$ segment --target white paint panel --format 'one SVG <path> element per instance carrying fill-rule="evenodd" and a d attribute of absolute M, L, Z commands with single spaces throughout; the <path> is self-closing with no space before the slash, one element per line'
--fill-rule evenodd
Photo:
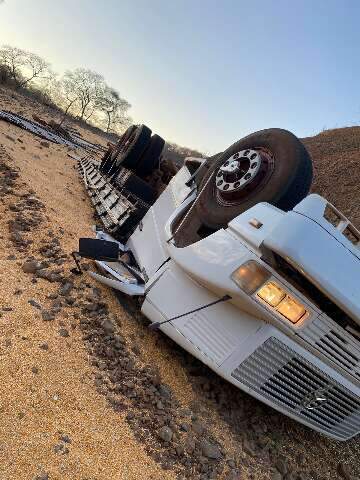
<path fill-rule="evenodd" d="M 253 333 L 264 323 L 240 310 L 228 302 L 222 302 L 215 305 L 185 316 L 171 322 L 174 327 L 181 333 L 198 349 L 215 363 L 219 365 Z M 149 292 L 147 296 L 166 319 L 181 315 L 215 301 L 219 298 L 195 282 L 171 261 L 168 268 Z"/>
<path fill-rule="evenodd" d="M 133 253 L 138 263 L 142 268 L 144 267 L 149 278 L 153 275 L 161 265 L 169 256 L 166 247 L 165 231 L 164 227 L 170 216 L 190 190 L 184 183 L 191 176 L 186 168 L 182 168 L 172 180 L 168 186 L 149 210 L 141 223 L 137 228 L 129 240 L 127 246 Z"/>

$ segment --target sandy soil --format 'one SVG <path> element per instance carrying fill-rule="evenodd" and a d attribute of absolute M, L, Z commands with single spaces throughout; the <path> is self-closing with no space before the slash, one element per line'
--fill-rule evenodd
<path fill-rule="evenodd" d="M 8 256 L 15 253 L 8 239 L 8 200 L 0 203 L 0 298 L 1 308 L 12 307 L 12 311 L 3 311 L 0 320 L 0 415 L 0 480 L 33 479 L 42 473 L 48 473 L 50 479 L 170 479 L 175 477 L 169 472 L 164 472 L 145 452 L 141 444 L 137 442 L 124 418 L 110 410 L 105 399 L 94 390 L 88 358 L 76 326 L 72 327 L 67 313 L 60 314 L 56 322 L 43 322 L 39 311 L 27 302 L 34 298 L 41 306 L 50 303 L 46 296 L 55 290 L 54 285 L 42 280 L 34 285 L 21 267 L 23 261 L 37 249 L 41 237 L 46 237 L 49 229 L 58 234 L 61 227 L 65 232 L 62 237 L 62 246 L 67 252 L 77 248 L 77 237 L 89 235 L 89 228 L 92 223 L 92 211 L 86 200 L 75 169 L 75 161 L 67 156 L 68 148 L 51 144 L 49 148 L 40 146 L 41 139 L 0 121 L 0 141 L 21 173 L 16 194 L 25 193 L 31 187 L 46 206 L 46 222 L 35 235 L 30 235 L 34 243 L 26 254 L 16 253 L 16 260 L 7 260 Z M 61 433 L 70 436 L 69 453 L 65 455 L 56 454 L 53 447 L 59 443 Z M 71 339 L 62 338 L 57 331 L 62 323 L 71 327 Z M 120 308 L 115 303 L 114 310 L 121 316 Z M 13 294 L 19 288 L 23 292 L 19 295 Z M 48 351 L 39 347 L 48 344 Z M 30 112 L 22 107 L 24 115 Z M 17 106 L 13 98 L 12 107 Z M 91 134 L 86 137 L 91 140 Z"/>

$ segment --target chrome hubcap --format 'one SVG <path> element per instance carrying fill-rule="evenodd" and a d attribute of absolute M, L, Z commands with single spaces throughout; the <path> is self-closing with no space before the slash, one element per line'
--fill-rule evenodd
<path fill-rule="evenodd" d="M 239 191 L 249 184 L 256 176 L 260 169 L 262 161 L 260 154 L 256 150 L 247 149 L 235 153 L 221 165 L 216 175 L 216 187 L 219 193 L 227 193 Z"/>

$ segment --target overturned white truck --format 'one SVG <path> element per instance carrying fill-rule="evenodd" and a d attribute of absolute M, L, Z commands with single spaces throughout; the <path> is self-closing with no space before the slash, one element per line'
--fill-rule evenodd
<path fill-rule="evenodd" d="M 360 431 L 360 232 L 332 205 L 316 194 L 307 196 L 312 181 L 312 162 L 304 146 L 294 135 L 282 129 L 269 129 L 252 134 L 234 144 L 225 151 L 208 159 L 189 158 L 162 193 L 129 233 L 118 231 L 115 239 L 103 229 L 97 229 L 96 239 L 80 239 L 80 256 L 96 259 L 102 273 L 89 273 L 97 280 L 128 295 L 143 296 L 142 311 L 152 322 L 152 327 L 159 329 L 225 379 L 260 400 L 298 421 L 335 439 L 347 440 Z M 92 193 L 98 184 L 109 198 L 113 192 L 103 185 L 107 180 L 91 173 L 85 182 Z M 126 194 L 118 186 L 117 195 L 124 211 L 119 217 L 124 216 L 128 207 Z M 84 177 L 89 166 L 81 166 Z"/>

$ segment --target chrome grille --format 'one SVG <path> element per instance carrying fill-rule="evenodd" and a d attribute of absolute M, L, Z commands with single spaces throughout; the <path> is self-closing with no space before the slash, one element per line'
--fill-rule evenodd
<path fill-rule="evenodd" d="M 329 433 L 340 439 L 350 438 L 360 431 L 360 399 L 308 361 L 277 339 L 272 336 L 232 372 L 233 377 L 273 403 L 324 432 Z M 321 396 L 325 398 L 320 404 L 314 399 Z"/>
<path fill-rule="evenodd" d="M 357 340 L 348 332 L 341 327 L 325 314 L 323 314 L 312 322 L 309 326 L 299 333 L 299 336 L 314 347 L 324 355 L 353 376 L 360 382 L 360 342 Z"/>

